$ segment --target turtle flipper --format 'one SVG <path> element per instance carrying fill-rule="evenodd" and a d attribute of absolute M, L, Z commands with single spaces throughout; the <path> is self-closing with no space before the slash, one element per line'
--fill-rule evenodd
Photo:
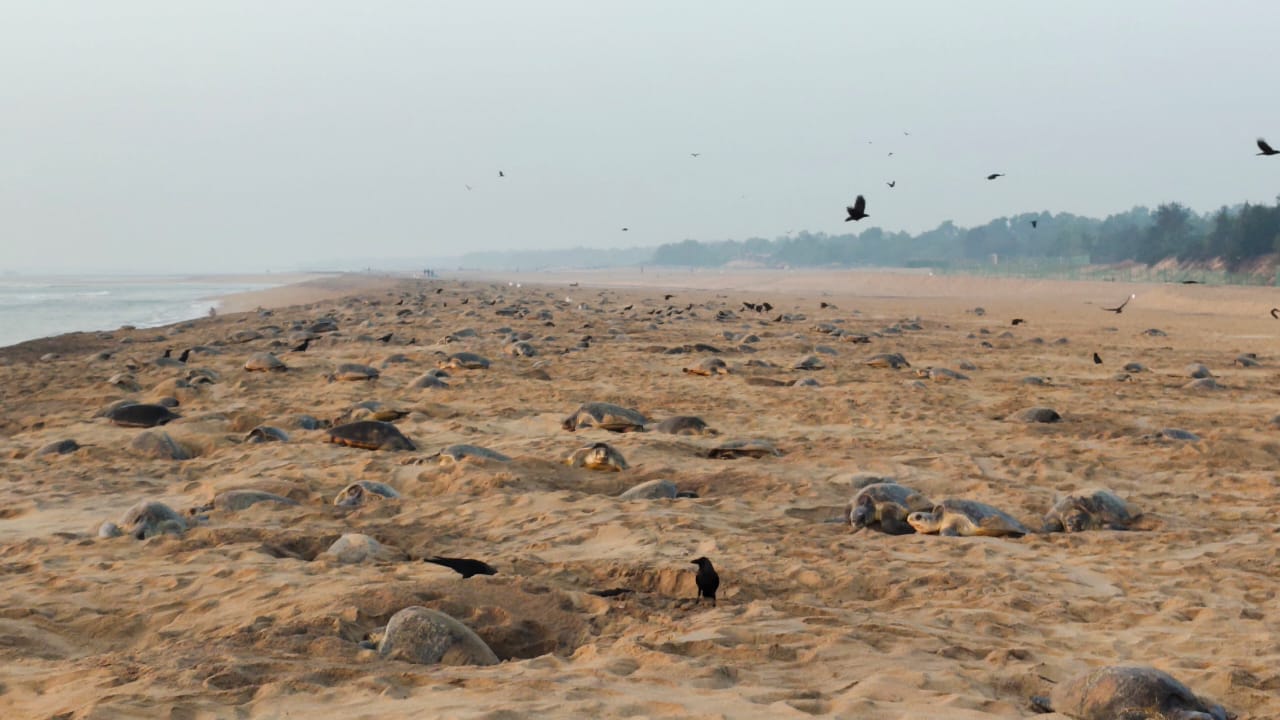
<path fill-rule="evenodd" d="M 939 531 L 939 535 L 951 537 L 959 537 L 960 534 L 954 525 L 948 525 L 943 527 Z"/>

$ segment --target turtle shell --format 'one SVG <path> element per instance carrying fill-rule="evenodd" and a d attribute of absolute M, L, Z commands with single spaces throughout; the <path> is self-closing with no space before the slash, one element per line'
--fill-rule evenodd
<path fill-rule="evenodd" d="M 1048 703 L 1039 698 L 1033 698 L 1033 703 L 1046 710 L 1050 704 L 1053 711 L 1078 720 L 1116 720 L 1120 718 L 1201 718 L 1216 720 L 1227 720 L 1236 716 L 1220 706 L 1196 696 L 1190 689 L 1167 673 L 1151 667 L 1135 666 L 1108 666 L 1093 670 L 1056 686 Z"/>
<path fill-rule="evenodd" d="M 571 432 L 584 428 L 596 427 L 614 432 L 632 432 L 643 431 L 648 419 L 636 410 L 604 402 L 590 402 L 582 405 L 562 422 L 562 428 Z"/>
<path fill-rule="evenodd" d="M 784 454 L 769 441 L 760 439 L 728 440 L 727 441 L 708 451 L 708 457 L 714 459 L 735 459 L 743 457 L 760 458 L 770 456 L 780 456 Z"/>
<path fill-rule="evenodd" d="M 499 452 L 483 447 L 467 444 L 455 444 L 445 448 L 437 454 L 442 462 L 450 461 L 457 463 L 468 459 L 486 461 L 509 462 L 511 458 Z"/>
<path fill-rule="evenodd" d="M 489 360 L 475 353 L 467 352 L 460 352 L 449 355 L 444 361 L 439 362 L 439 367 L 444 368 L 481 369 L 487 369 L 491 366 Z"/>
<path fill-rule="evenodd" d="M 252 372 L 282 372 L 288 369 L 285 363 L 273 354 L 268 352 L 263 352 L 252 355 L 244 364 L 244 370 Z"/>
<path fill-rule="evenodd" d="M 272 426 L 260 425 L 253 428 L 246 436 L 245 441 L 249 443 L 282 442 L 288 442 L 289 438 L 287 434 L 282 430 Z"/>
<path fill-rule="evenodd" d="M 883 353 L 874 355 L 863 361 L 863 364 L 872 367 L 897 369 L 911 367 L 909 362 L 899 353 Z"/>
<path fill-rule="evenodd" d="M 362 505 L 371 500 L 397 499 L 401 497 L 400 493 L 390 486 L 379 482 L 361 480 L 348 485 L 336 495 L 333 502 L 334 506 L 349 507 L 354 507 Z"/>
<path fill-rule="evenodd" d="M 709 376 L 721 374 L 729 374 L 729 369 L 725 362 L 721 359 L 716 357 L 705 358 L 692 366 L 683 368 L 683 373 L 704 376 Z"/>
<path fill-rule="evenodd" d="M 1136 508 L 1109 491 L 1100 489 L 1081 493 L 1074 493 L 1061 498 L 1046 515 L 1044 521 L 1044 532 L 1076 532 L 1095 529 L 1127 530 L 1142 515 Z"/>
<path fill-rule="evenodd" d="M 893 535 L 913 534 L 916 530 L 905 520 L 911 513 L 930 510 L 934 505 L 926 497 L 911 488 L 892 482 L 879 482 L 867 485 L 860 489 L 851 500 L 847 510 L 849 521 L 854 532 L 867 528 Z"/>
<path fill-rule="evenodd" d="M 106 412 L 106 417 L 114 424 L 126 427 L 134 427 L 147 428 L 162 425 L 182 416 L 172 412 L 169 408 L 159 404 L 140 404 L 136 403 L 116 407 Z"/>
<path fill-rule="evenodd" d="M 327 440 L 332 443 L 371 450 L 416 450 L 414 444 L 394 425 L 388 422 L 372 420 L 362 420 L 337 426 L 329 430 Z"/>
<path fill-rule="evenodd" d="M 679 435 L 713 435 L 717 432 L 709 427 L 701 418 L 694 416 L 673 416 L 658 423 L 654 428 L 657 432 Z"/>

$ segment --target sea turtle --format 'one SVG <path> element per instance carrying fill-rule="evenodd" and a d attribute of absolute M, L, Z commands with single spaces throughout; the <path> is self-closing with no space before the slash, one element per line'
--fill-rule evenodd
<path fill-rule="evenodd" d="M 438 458 L 441 464 L 458 464 L 465 460 L 472 461 L 486 461 L 509 462 L 512 458 L 494 450 L 470 444 L 453 444 L 434 454 L 427 459 L 434 459 Z"/>
<path fill-rule="evenodd" d="M 1183 429 L 1175 428 L 1164 428 L 1155 435 L 1159 439 L 1165 439 L 1178 441 L 1197 442 L 1201 439 L 1197 434 Z"/>
<path fill-rule="evenodd" d="M 116 524 L 120 531 L 139 540 L 143 540 L 161 534 L 180 534 L 187 529 L 187 524 L 181 515 L 164 503 L 156 501 L 141 501 L 128 509 Z"/>
<path fill-rule="evenodd" d="M 446 359 L 439 362 L 438 366 L 443 369 L 455 368 L 466 369 L 486 369 L 490 367 L 490 361 L 487 359 L 475 353 L 467 352 L 460 352 L 449 355 Z"/>
<path fill-rule="evenodd" d="M 726 441 L 708 451 L 708 457 L 712 459 L 735 459 L 743 457 L 760 458 L 768 456 L 780 456 L 784 454 L 769 441 L 760 439 L 742 439 Z"/>
<path fill-rule="evenodd" d="M 450 386 L 437 375 L 430 373 L 426 373 L 413 381 L 409 386 L 413 389 L 446 389 Z"/>
<path fill-rule="evenodd" d="M 845 512 L 853 533 L 868 528 L 892 535 L 912 534 L 916 529 L 906 521 L 910 513 L 930 510 L 935 505 L 921 494 L 911 488 L 892 482 L 881 482 L 868 485 L 860 489 L 851 500 Z"/>
<path fill-rule="evenodd" d="M 673 499 L 680 496 L 680 492 L 674 482 L 666 479 L 655 479 L 638 484 L 618 495 L 618 500 L 661 499 Z"/>
<path fill-rule="evenodd" d="M 420 606 L 410 606 L 392 615 L 384 630 L 373 634 L 365 646 L 376 651 L 380 657 L 427 665 L 441 664 L 450 665 L 496 665 L 500 660 L 476 633 L 454 618 L 440 611 Z"/>
<path fill-rule="evenodd" d="M 334 498 L 333 505 L 343 507 L 358 507 L 372 500 L 377 501 L 385 499 L 397 499 L 401 497 L 400 493 L 390 486 L 380 482 L 362 480 L 350 484 L 343 488 Z"/>
<path fill-rule="evenodd" d="M 339 425 L 360 420 L 374 420 L 386 422 L 393 422 L 409 415 L 410 411 L 402 407 L 395 406 L 373 400 L 358 402 L 334 418 L 333 424 Z"/>
<path fill-rule="evenodd" d="M 380 372 L 375 368 L 364 364 L 354 363 L 343 363 L 338 366 L 334 372 L 327 375 L 327 379 L 331 382 L 336 381 L 358 381 L 375 380 L 380 376 Z"/>
<path fill-rule="evenodd" d="M 658 432 L 676 435 L 715 435 L 719 432 L 711 428 L 700 418 L 695 416 L 674 416 L 661 421 L 652 427 Z"/>
<path fill-rule="evenodd" d="M 243 344 L 265 337 L 261 333 L 255 330 L 245 329 L 233 333 L 230 337 L 231 342 Z"/>
<path fill-rule="evenodd" d="M 373 420 L 362 420 L 337 426 L 329 430 L 327 440 L 332 443 L 371 450 L 404 450 L 413 451 L 417 448 L 396 426 L 388 422 Z"/>
<path fill-rule="evenodd" d="M 932 511 L 917 511 L 908 515 L 907 521 L 919 533 L 949 536 L 1008 536 L 1019 537 L 1031 531 L 1010 515 L 989 505 L 971 500 L 945 500 L 935 505 Z"/>
<path fill-rule="evenodd" d="M 106 412 L 106 417 L 114 424 L 126 427 L 148 428 L 163 425 L 181 416 L 162 405 L 149 403 L 134 403 L 119 406 Z"/>
<path fill-rule="evenodd" d="M 1141 516 L 1141 512 L 1134 506 L 1107 490 L 1098 489 L 1070 494 L 1058 500 L 1044 518 L 1043 532 L 1076 532 L 1099 529 L 1126 530 Z"/>
<path fill-rule="evenodd" d="M 752 376 L 746 378 L 745 382 L 747 385 L 769 387 L 776 387 L 789 386 L 789 382 L 773 378 L 761 376 Z"/>
<path fill-rule="evenodd" d="M 56 455 L 62 455 L 75 452 L 84 446 L 80 445 L 75 439 L 66 439 L 46 444 L 36 451 L 35 455 L 39 456 Z"/>
<path fill-rule="evenodd" d="M 338 331 L 338 326 L 336 320 L 329 318 L 323 318 L 314 322 L 306 328 L 306 332 L 313 334 L 328 333 Z"/>
<path fill-rule="evenodd" d="M 1196 696 L 1190 689 L 1168 674 L 1152 667 L 1136 666 L 1105 666 L 1083 674 L 1054 687 L 1049 697 L 1031 697 L 1032 707 L 1040 712 L 1055 712 L 1077 720 L 1234 720 L 1236 714 L 1226 711 L 1223 707 Z"/>
<path fill-rule="evenodd" d="M 141 389 L 141 385 L 132 374 L 124 372 L 115 374 L 106 380 L 107 384 L 115 387 L 126 392 L 139 392 Z"/>
<path fill-rule="evenodd" d="M 1208 367 L 1201 363 L 1193 363 L 1186 366 L 1185 371 L 1190 378 L 1194 379 L 1209 378 L 1213 377 L 1212 373 Z"/>
<path fill-rule="evenodd" d="M 1027 423 L 1053 423 L 1061 420 L 1061 415 L 1051 408 L 1043 407 L 1030 407 L 1013 414 L 1009 418 L 1010 420 Z"/>
<path fill-rule="evenodd" d="M 238 511 L 243 510 L 255 504 L 266 502 L 282 505 L 299 505 L 296 500 L 270 492 L 253 489 L 234 489 L 219 493 L 212 498 L 210 502 L 192 508 L 188 511 L 188 515 L 194 515 L 211 510 Z"/>
<path fill-rule="evenodd" d="M 534 345 L 526 341 L 520 340 L 506 346 L 504 350 L 505 353 L 514 357 L 533 357 L 538 354 Z"/>
<path fill-rule="evenodd" d="M 250 443 L 283 442 L 289 442 L 288 434 L 279 428 L 265 425 L 258 425 L 251 430 L 245 438 L 245 442 Z"/>
<path fill-rule="evenodd" d="M 872 356 L 863 361 L 863 364 L 872 367 L 898 369 L 911 367 L 910 363 L 899 353 L 881 353 Z"/>
<path fill-rule="evenodd" d="M 960 381 L 969 380 L 968 376 L 948 368 L 940 368 L 928 367 L 915 369 L 917 376 L 930 379 L 937 381 Z"/>
<path fill-rule="evenodd" d="M 1129 362 L 1124 365 L 1122 369 L 1127 372 L 1132 373 L 1139 373 L 1144 372 L 1147 370 L 1146 366 L 1138 362 Z"/>
<path fill-rule="evenodd" d="M 809 355 L 798 360 L 792 365 L 792 369 L 799 370 L 820 370 L 826 367 L 822 360 L 815 355 Z"/>
<path fill-rule="evenodd" d="M 688 374 L 704 376 L 710 376 L 722 374 L 729 374 L 729 368 L 723 360 L 717 357 L 708 357 L 691 366 L 682 369 L 684 373 Z"/>
<path fill-rule="evenodd" d="M 577 449 L 566 458 L 565 463 L 573 467 L 580 467 L 591 470 L 611 471 L 615 472 L 630 468 L 621 453 L 607 443 L 599 442 Z"/>
<path fill-rule="evenodd" d="M 247 359 L 244 365 L 244 370 L 252 372 L 282 372 L 287 370 L 286 364 L 273 354 L 269 352 L 261 352 L 253 355 Z"/>
<path fill-rule="evenodd" d="M 583 428 L 596 427 L 618 433 L 643 431 L 645 425 L 649 422 L 645 416 L 635 410 L 604 402 L 591 402 L 583 404 L 572 414 L 562 421 L 562 428 L 571 432 Z"/>
<path fill-rule="evenodd" d="M 1255 353 L 1244 353 L 1237 356 L 1233 361 L 1235 365 L 1245 368 L 1252 368 L 1261 367 Z"/>

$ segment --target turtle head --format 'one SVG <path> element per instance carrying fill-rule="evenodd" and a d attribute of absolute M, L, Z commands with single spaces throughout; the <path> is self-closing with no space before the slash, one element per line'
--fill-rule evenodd
<path fill-rule="evenodd" d="M 357 483 L 353 483 L 342 490 L 334 500 L 334 505 L 342 507 L 352 507 L 360 505 L 363 499 L 364 492 L 364 488 Z"/>
<path fill-rule="evenodd" d="M 926 534 L 938 532 L 940 528 L 940 524 L 941 513 L 937 507 L 932 511 L 919 511 L 910 513 L 907 517 L 907 521 L 917 532 Z"/>
<path fill-rule="evenodd" d="M 874 516 L 875 508 L 873 500 L 867 495 L 860 497 L 849 514 L 849 521 L 853 532 L 857 532 L 867 527 L 869 521 L 873 520 Z"/>

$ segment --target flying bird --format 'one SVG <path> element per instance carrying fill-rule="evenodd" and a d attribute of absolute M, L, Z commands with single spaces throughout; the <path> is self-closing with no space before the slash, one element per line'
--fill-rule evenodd
<path fill-rule="evenodd" d="M 672 294 L 664 294 L 664 300 L 668 301 L 674 297 L 674 295 Z"/>
<path fill-rule="evenodd" d="M 628 227 L 625 227 L 621 228 L 621 231 L 625 231 L 623 232 L 629 231 L 629 229 Z"/>
<path fill-rule="evenodd" d="M 701 153 L 690 153 L 691 156 L 696 158 L 700 156 Z"/>
<path fill-rule="evenodd" d="M 459 573 L 465 579 L 478 574 L 485 575 L 496 575 L 497 571 L 485 562 L 473 559 L 433 556 L 429 558 L 424 558 L 424 562 L 445 566 Z"/>
<path fill-rule="evenodd" d="M 889 181 L 886 183 L 888 187 L 893 188 L 896 186 L 896 181 Z"/>
<path fill-rule="evenodd" d="M 1038 220 L 1031 220 L 1030 223 L 1033 229 L 1037 228 L 1038 226 Z"/>
<path fill-rule="evenodd" d="M 993 180 L 997 178 L 1001 177 L 1005 175 L 1004 173 L 992 173 L 985 178 L 988 180 Z"/>
<path fill-rule="evenodd" d="M 892 152 L 888 152 L 887 156 L 890 157 L 891 157 L 895 154 Z"/>
<path fill-rule="evenodd" d="M 472 186 L 468 185 L 464 185 L 464 186 L 468 191 L 472 190 Z"/>
<path fill-rule="evenodd" d="M 1280 151 L 1274 149 L 1262 138 L 1257 138 L 1257 145 L 1261 151 L 1256 154 L 1267 156 L 1280 154 Z"/>
<path fill-rule="evenodd" d="M 705 557 L 698 557 L 690 562 L 699 566 L 695 579 L 698 590 L 698 600 L 700 601 L 704 598 L 709 598 L 714 606 L 716 605 L 716 594 L 720 581 L 719 577 L 710 560 Z"/>
<path fill-rule="evenodd" d="M 505 177 L 505 176 L 504 172 L 500 170 L 498 173 L 498 177 L 501 177 L 499 178 Z"/>
<path fill-rule="evenodd" d="M 1092 357 L 1094 364 L 1102 364 L 1103 362 L 1098 353 L 1094 352 Z"/>
<path fill-rule="evenodd" d="M 848 217 L 844 221 L 857 221 L 870 216 L 865 212 L 866 204 L 865 198 L 861 195 L 858 195 L 853 206 L 847 206 Z"/>
<path fill-rule="evenodd" d="M 1270 312 L 1271 316 L 1275 319 L 1280 319 L 1280 308 L 1272 308 Z"/>
<path fill-rule="evenodd" d="M 1136 298 L 1136 294 L 1131 294 L 1127 299 L 1118 306 L 1113 308 L 1101 308 L 1105 311 L 1113 312 L 1117 314 L 1121 314 L 1124 308 L 1132 299 Z"/>

